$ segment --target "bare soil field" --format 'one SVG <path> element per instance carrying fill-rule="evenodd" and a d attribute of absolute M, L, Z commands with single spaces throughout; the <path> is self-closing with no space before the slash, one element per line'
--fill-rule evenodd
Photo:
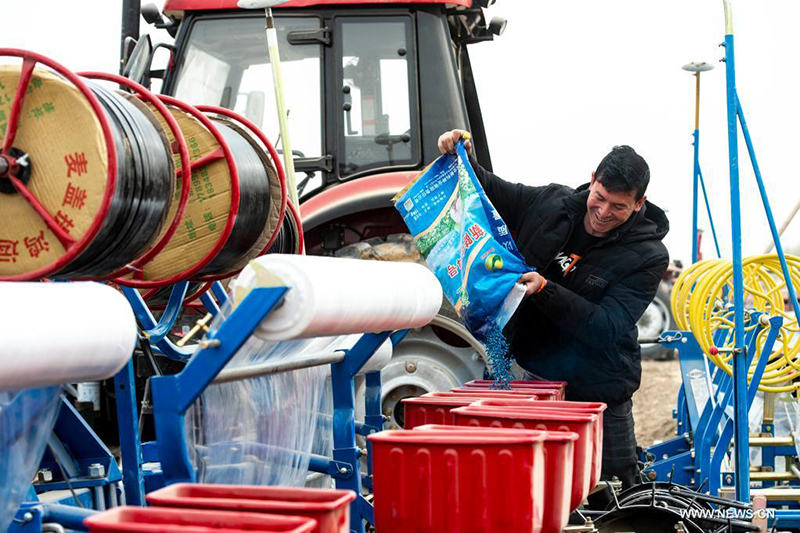
<path fill-rule="evenodd" d="M 640 389 L 633 395 L 633 407 L 635 423 L 635 429 L 639 445 L 647 447 L 658 441 L 666 440 L 675 436 L 676 424 L 672 416 L 672 411 L 676 406 L 676 398 L 681 381 L 680 366 L 677 360 L 671 361 L 642 361 L 642 381 Z"/>

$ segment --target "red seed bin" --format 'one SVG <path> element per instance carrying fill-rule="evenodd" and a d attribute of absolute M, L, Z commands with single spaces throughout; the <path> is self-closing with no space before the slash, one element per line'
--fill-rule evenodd
<path fill-rule="evenodd" d="M 509 532 L 540 533 L 543 517 L 545 464 L 543 447 L 547 432 L 511 434 L 507 431 L 493 432 L 487 431 L 463 433 L 455 430 L 451 435 L 441 431 L 398 430 L 381 432 L 368 436 L 372 446 L 375 528 L 381 533 L 468 533 L 477 532 L 492 533 Z"/>
<path fill-rule="evenodd" d="M 485 399 L 474 403 L 475 406 L 494 407 L 529 408 L 533 402 L 535 407 L 549 409 L 564 409 L 590 413 L 598 415 L 598 421 L 595 427 L 594 448 L 592 470 L 592 475 L 590 479 L 590 486 L 594 487 L 599 480 L 601 474 L 603 446 L 603 413 L 607 407 L 605 403 L 599 402 L 560 401 L 542 402 L 536 402 L 529 399 Z"/>
<path fill-rule="evenodd" d="M 454 426 L 454 421 L 453 415 L 449 412 L 454 408 L 466 406 L 476 401 L 476 399 L 465 395 L 460 397 L 446 397 L 428 396 L 424 396 L 408 398 L 402 400 L 404 411 L 404 429 L 412 429 L 425 424 L 440 424 Z"/>
<path fill-rule="evenodd" d="M 499 427 L 546 430 L 551 431 L 569 431 L 577 433 L 579 437 L 574 449 L 572 491 L 570 506 L 572 511 L 578 507 L 587 496 L 591 488 L 590 482 L 593 472 L 594 456 L 594 442 L 595 426 L 598 420 L 598 416 L 590 413 L 571 412 L 558 410 L 538 409 L 513 410 L 512 408 L 467 406 L 452 410 L 456 425 Z"/>
<path fill-rule="evenodd" d="M 548 431 L 544 445 L 545 465 L 543 515 L 543 520 L 541 533 L 561 533 L 568 521 L 571 510 L 570 506 L 572 483 L 572 464 L 575 443 L 578 439 L 578 435 L 574 432 Z M 428 424 L 415 428 L 415 431 L 464 431 L 468 432 L 485 431 L 493 431 L 525 432 L 529 430 L 515 429 L 505 429 L 482 427 L 471 427 Z"/>
<path fill-rule="evenodd" d="M 523 380 L 512 380 L 508 382 L 512 390 L 519 389 L 554 389 L 559 391 L 558 400 L 564 400 L 567 382 L 563 381 L 545 381 Z M 491 380 L 473 380 L 464 384 L 464 387 L 471 388 L 490 388 L 495 382 Z"/>
<path fill-rule="evenodd" d="M 350 512 L 349 505 L 356 497 L 355 492 L 343 490 L 315 489 L 267 486 L 227 485 L 215 485 L 183 483 L 168 486 L 148 494 L 146 498 L 150 505 L 162 507 L 174 507 L 228 511 L 226 510 L 301 516 L 316 519 L 317 527 L 311 531 L 317 533 L 348 533 L 350 525 Z"/>
<path fill-rule="evenodd" d="M 474 387 L 466 387 L 462 388 L 452 388 L 451 392 L 470 395 L 479 394 L 487 394 L 491 393 L 496 395 L 507 396 L 514 396 L 521 395 L 536 396 L 538 400 L 551 401 L 555 401 L 558 397 L 561 391 L 554 389 L 493 389 Z"/>
<path fill-rule="evenodd" d="M 295 533 L 311 533 L 316 525 L 315 520 L 306 517 L 234 512 L 226 512 L 190 509 L 176 509 L 152 507 L 132 507 L 119 507 L 88 517 L 84 521 L 91 533 L 117 533 L 121 532 L 138 533 L 207 533 L 216 532 L 237 533 L 245 531 Z"/>

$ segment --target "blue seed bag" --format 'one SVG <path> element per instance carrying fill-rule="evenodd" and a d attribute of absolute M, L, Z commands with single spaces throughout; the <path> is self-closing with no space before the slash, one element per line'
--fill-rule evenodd
<path fill-rule="evenodd" d="M 441 283 L 444 293 L 465 326 L 476 338 L 485 344 L 490 355 L 509 350 L 502 335 L 502 330 L 524 297 L 525 287 L 518 282 L 521 275 L 534 269 L 527 266 L 502 219 L 487 197 L 469 161 L 463 142 L 458 142 L 456 155 L 445 154 L 438 158 L 394 198 L 395 206 L 402 216 L 427 264 Z M 500 369 L 494 367 L 493 372 L 497 378 Z"/>

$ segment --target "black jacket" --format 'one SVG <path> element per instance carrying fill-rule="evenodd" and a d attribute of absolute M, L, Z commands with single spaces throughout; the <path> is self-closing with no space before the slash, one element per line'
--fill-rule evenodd
<path fill-rule="evenodd" d="M 629 399 L 639 387 L 641 378 L 641 354 L 637 339 L 636 323 L 654 297 L 669 261 L 668 252 L 661 241 L 670 228 L 663 210 L 647 201 L 642 209 L 608 236 L 587 250 L 577 269 L 564 279 L 550 280 L 542 291 L 525 300 L 507 328 L 514 356 L 523 368 L 546 379 L 568 381 L 567 398 L 575 400 L 600 401 L 615 405 Z M 489 198 L 515 236 L 515 241 L 528 265 L 543 273 L 566 244 L 575 226 L 581 224 L 587 210 L 588 184 L 575 189 L 558 184 L 536 187 L 508 183 L 472 162 L 476 172 Z"/>

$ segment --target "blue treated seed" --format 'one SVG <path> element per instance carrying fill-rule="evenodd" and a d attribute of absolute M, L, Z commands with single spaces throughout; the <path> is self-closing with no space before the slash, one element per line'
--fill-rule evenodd
<path fill-rule="evenodd" d="M 497 328 L 492 328 L 486 337 L 485 344 L 489 361 L 491 373 L 494 379 L 491 388 L 507 390 L 511 388 L 510 386 L 511 360 L 509 353 L 509 345 L 501 330 Z"/>

